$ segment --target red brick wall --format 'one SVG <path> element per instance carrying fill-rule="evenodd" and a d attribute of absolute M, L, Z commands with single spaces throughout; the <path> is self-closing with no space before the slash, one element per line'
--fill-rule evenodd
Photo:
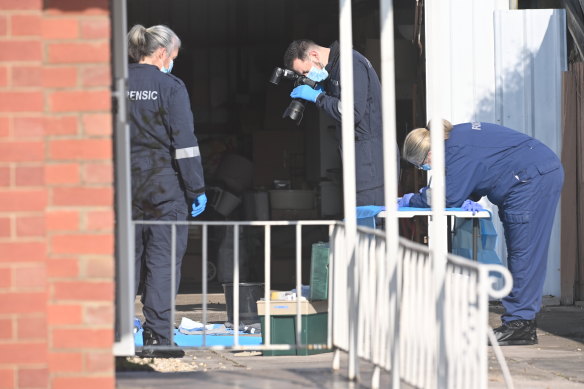
<path fill-rule="evenodd" d="M 0 0 L 0 388 L 114 388 L 114 359 L 112 354 L 114 303 L 113 167 L 112 163 L 110 11 L 109 0 Z"/>

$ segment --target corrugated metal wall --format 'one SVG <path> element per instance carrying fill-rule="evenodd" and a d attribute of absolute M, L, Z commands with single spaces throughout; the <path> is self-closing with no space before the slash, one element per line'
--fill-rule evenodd
<path fill-rule="evenodd" d="M 495 105 L 497 122 L 537 138 L 561 156 L 562 124 L 561 102 L 562 98 L 562 72 L 567 71 L 565 10 L 522 10 L 520 11 L 501 11 L 495 13 L 495 45 L 496 91 Z M 544 295 L 560 296 L 561 231 L 560 224 L 560 212 L 557 212 L 548 256 L 548 266 L 546 280 L 544 287 Z"/>
<path fill-rule="evenodd" d="M 440 101 L 432 101 L 432 84 L 428 82 L 428 112 L 432 112 L 433 104 L 440 104 L 440 112 L 454 123 L 465 122 L 474 120 L 498 123 L 532 135 L 544 142 L 560 155 L 561 151 L 561 74 L 566 65 L 565 15 L 563 10 L 508 10 L 508 1 L 489 0 L 450 0 L 427 2 L 427 12 L 438 12 L 451 23 L 448 30 L 434 31 L 427 24 L 426 31 L 427 52 L 431 54 L 430 45 L 439 45 L 443 67 L 439 74 L 432 74 L 431 66 L 427 66 L 428 78 L 442 77 Z M 560 296 L 560 227 L 558 213 L 550 247 L 547 274 L 544 294 Z M 499 241 L 497 253 L 504 260 L 506 256 L 502 226 L 496 219 Z M 436 60 L 430 56 L 426 63 Z"/>
<path fill-rule="evenodd" d="M 450 29 L 437 31 L 426 23 L 427 64 L 435 60 L 431 55 L 430 45 L 437 45 L 441 47 L 443 70 L 434 76 L 432 68 L 427 65 L 427 78 L 439 77 L 444 79 L 441 94 L 443 98 L 435 102 L 429 97 L 433 95 L 431 82 L 427 82 L 427 112 L 432 112 L 433 104 L 441 104 L 440 112 L 453 123 L 480 121 L 496 123 L 495 108 L 495 77 L 494 12 L 498 10 L 508 10 L 509 6 L 508 1 L 494 0 L 448 0 L 444 1 L 429 1 L 426 6 L 426 12 L 440 12 L 449 22 Z M 497 208 L 485 199 L 480 202 L 487 208 L 493 210 L 494 218 L 498 236 L 497 252 L 502 261 L 506 256 L 506 251 L 502 226 L 498 219 Z"/>

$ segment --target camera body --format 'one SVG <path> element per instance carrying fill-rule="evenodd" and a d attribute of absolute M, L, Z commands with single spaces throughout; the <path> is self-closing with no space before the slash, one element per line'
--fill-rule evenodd
<path fill-rule="evenodd" d="M 305 76 L 299 75 L 295 72 L 289 69 L 285 69 L 277 67 L 273 69 L 269 82 L 275 85 L 278 85 L 282 79 L 292 80 L 294 88 L 301 85 L 307 85 L 313 88 L 316 88 L 318 83 L 316 81 L 312 80 Z M 284 112 L 282 117 L 285 118 L 287 117 L 294 121 L 299 125 L 302 119 L 305 106 L 302 99 L 292 99 L 289 105 Z"/>

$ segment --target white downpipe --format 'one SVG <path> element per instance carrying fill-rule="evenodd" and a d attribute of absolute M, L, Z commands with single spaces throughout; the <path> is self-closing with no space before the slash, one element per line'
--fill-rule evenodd
<path fill-rule="evenodd" d="M 384 173 L 384 202 L 386 206 L 385 232 L 386 246 L 386 264 L 390 274 L 395 274 L 398 255 L 399 232 L 396 201 L 397 195 L 397 165 L 395 145 L 396 134 L 395 93 L 395 76 L 393 4 L 393 0 L 380 0 L 380 26 L 382 97 L 383 141 Z M 392 376 L 392 388 L 396 389 L 400 387 L 399 344 L 399 331 L 398 310 L 399 292 L 397 282 L 392 282 L 391 298 L 390 305 L 390 317 L 391 347 L 388 351 L 390 355 Z M 374 376 L 374 381 L 379 379 Z"/>
<path fill-rule="evenodd" d="M 438 388 L 444 383 L 446 378 L 445 364 L 446 358 L 445 352 L 444 305 L 444 287 L 447 247 L 447 241 L 441 237 L 446 236 L 446 217 L 444 212 L 445 202 L 445 176 L 444 135 L 440 125 L 430 129 L 431 137 L 432 184 L 431 200 L 433 215 L 431 224 L 429 228 L 430 237 L 429 244 L 433 261 L 435 278 L 436 313 L 438 330 L 436 333 L 439 338 L 434 341 L 437 349 L 435 364 L 437 369 Z M 428 97 L 431 110 L 428 114 L 429 119 L 437 119 L 435 124 L 439 124 L 439 119 L 451 119 L 445 116 L 445 111 L 442 107 L 443 97 L 439 92 L 446 86 L 440 74 L 446 74 L 446 62 L 441 59 L 447 57 L 447 49 L 435 44 L 430 46 L 427 59 L 428 73 L 427 81 L 431 86 L 432 95 Z M 447 8 L 439 5 L 437 0 L 431 0 L 426 3 L 426 35 L 446 33 L 449 29 L 443 24 L 447 19 L 443 13 Z M 435 40 L 440 43 L 443 40 Z"/>
<path fill-rule="evenodd" d="M 353 72 L 352 35 L 352 21 L 351 0 L 339 0 L 340 17 L 339 21 L 340 31 L 339 47 L 340 51 L 341 104 L 342 118 L 342 145 L 343 179 L 345 230 L 345 252 L 349 259 L 348 264 L 351 268 L 355 263 L 356 220 L 356 193 L 354 123 Z M 357 378 L 358 371 L 357 367 L 358 359 L 356 354 L 358 349 L 357 338 L 358 330 L 357 325 L 358 307 L 355 303 L 357 292 L 356 288 L 358 275 L 351 271 L 348 274 L 349 280 L 348 284 L 354 286 L 349 292 L 349 314 L 352 319 L 348 322 L 353 323 L 349 329 L 349 365 L 348 378 L 352 380 Z"/>

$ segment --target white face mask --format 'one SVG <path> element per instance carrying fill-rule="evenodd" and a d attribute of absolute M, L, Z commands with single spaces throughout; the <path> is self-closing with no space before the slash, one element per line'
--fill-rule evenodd
<path fill-rule="evenodd" d="M 168 74 L 172 72 L 171 71 L 173 67 L 173 60 L 171 59 L 170 63 L 168 68 L 164 67 L 164 64 L 163 64 L 161 69 L 159 70 L 161 71 Z"/>
<path fill-rule="evenodd" d="M 320 69 L 313 65 L 311 69 L 307 74 L 306 77 L 316 82 L 320 82 L 326 79 L 329 75 L 326 69 L 324 68 Z"/>

